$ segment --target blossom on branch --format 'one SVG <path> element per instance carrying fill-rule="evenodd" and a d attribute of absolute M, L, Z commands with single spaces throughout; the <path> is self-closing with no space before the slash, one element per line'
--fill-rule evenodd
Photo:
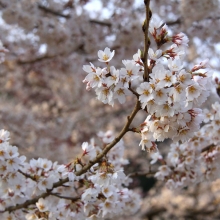
<path fill-rule="evenodd" d="M 108 63 L 113 57 L 115 53 L 115 52 L 113 49 L 112 53 L 108 47 L 107 47 L 103 50 L 105 51 L 100 50 L 98 51 L 98 55 L 99 59 L 97 59 L 101 62 L 103 62 Z"/>

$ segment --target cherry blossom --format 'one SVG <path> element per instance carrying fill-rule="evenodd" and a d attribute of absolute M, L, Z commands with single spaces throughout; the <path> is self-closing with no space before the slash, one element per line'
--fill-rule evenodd
<path fill-rule="evenodd" d="M 100 62 L 104 62 L 108 63 L 113 57 L 115 53 L 115 52 L 113 49 L 112 53 L 108 47 L 107 47 L 103 50 L 105 51 L 100 50 L 98 51 L 98 55 L 99 59 L 98 59 Z"/>

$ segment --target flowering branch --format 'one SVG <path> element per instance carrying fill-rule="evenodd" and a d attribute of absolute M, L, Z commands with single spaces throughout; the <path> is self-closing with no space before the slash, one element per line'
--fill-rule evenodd
<path fill-rule="evenodd" d="M 75 173 L 77 174 L 75 175 L 79 176 L 83 174 L 91 168 L 94 164 L 98 162 L 114 147 L 122 138 L 129 130 L 129 127 L 137 113 L 141 108 L 140 103 L 138 100 L 137 101 L 133 110 L 131 114 L 127 118 L 127 122 L 124 126 L 119 134 L 111 143 L 107 145 L 101 153 L 93 160 L 89 161 L 90 162 L 79 171 Z"/>
<path fill-rule="evenodd" d="M 61 216 L 78 219 L 105 218 L 113 218 L 120 215 L 134 213 L 139 209 L 139 196 L 127 188 L 131 180 L 130 177 L 154 175 L 157 179 L 165 181 L 167 186 L 172 189 L 181 188 L 205 179 L 214 179 L 218 176 L 216 163 L 220 150 L 219 130 L 220 124 L 220 105 L 216 103 L 212 105 L 212 111 L 202 110 L 198 108 L 209 97 L 210 77 L 204 69 L 206 62 L 202 62 L 189 70 L 183 68 L 183 60 L 188 42 L 188 38 L 182 33 L 170 36 L 166 25 L 155 17 L 151 19 L 150 0 L 145 0 L 146 18 L 142 27 L 145 38 L 144 54 L 139 49 L 132 60 L 122 60 L 124 67 L 119 69 L 109 64 L 115 53 L 108 48 L 98 51 L 99 62 L 104 63 L 104 67 L 95 67 L 92 63 L 83 66 L 83 70 L 88 73 L 83 82 L 87 83 L 87 90 L 94 89 L 98 99 L 104 103 L 113 106 L 116 99 L 121 104 L 125 103 L 128 95 L 135 95 L 137 99 L 135 105 L 124 126 L 115 138 L 111 132 L 99 132 L 98 136 L 101 140 L 101 144 L 96 144 L 94 138 L 87 142 L 82 143 L 82 154 L 73 161 L 65 165 L 60 165 L 56 162 L 40 158 L 25 162 L 25 156 L 19 156 L 18 148 L 9 144 L 9 132 L 0 129 L 0 170 L 1 184 L 0 212 L 8 218 L 15 218 L 22 215 L 28 220 L 51 216 L 59 220 Z M 141 137 L 140 144 L 143 150 L 147 150 L 152 160 L 150 164 L 160 162 L 160 166 L 157 172 L 153 172 L 149 166 L 149 172 L 136 172 L 126 176 L 122 167 L 129 162 L 123 158 L 124 151 L 123 138 L 128 131 L 137 132 Z M 157 148 L 156 141 L 163 141 L 168 138 L 173 140 L 165 160 Z M 145 121 L 138 128 L 131 128 L 131 124 L 137 114 L 142 108 L 148 115 Z M 150 43 L 148 35 L 148 30 L 152 36 L 157 46 L 156 51 L 149 47 Z M 205 124 L 200 130 L 200 125 L 203 119 Z M 120 210 L 116 205 L 120 200 Z M 6 52 L 0 46 L 0 52 Z M 174 43 L 165 45 L 168 41 Z M 55 208 L 53 204 L 58 204 Z"/>
<path fill-rule="evenodd" d="M 50 195 L 52 194 L 49 192 L 44 192 L 46 193 L 42 193 L 41 195 L 35 197 L 34 199 L 28 200 L 21 204 L 17 204 L 16 206 L 10 206 L 6 208 L 5 209 L 4 211 L 0 211 L 0 213 L 3 213 L 9 211 L 7 212 L 12 212 L 19 209 L 26 208 L 33 204 L 34 204 L 41 198 L 45 198 L 49 196 Z"/>
<path fill-rule="evenodd" d="M 104 149 L 94 160 L 90 160 L 88 164 L 83 167 L 83 168 L 74 174 L 77 176 L 79 176 L 87 172 L 91 167 L 102 159 L 122 138 L 129 130 L 129 127 L 138 111 L 141 109 L 140 102 L 137 100 L 136 104 L 132 112 L 127 118 L 127 122 L 124 126 L 119 134 L 111 143 L 107 145 Z M 70 181 L 68 177 L 66 178 L 61 180 L 53 184 L 53 185 L 52 189 L 48 190 L 47 191 L 47 192 L 41 194 L 33 199 L 25 201 L 24 203 L 14 206 L 12 206 L 5 208 L 4 212 L 8 211 L 11 212 L 22 208 L 26 208 L 31 205 L 36 203 L 40 198 L 45 198 L 51 195 L 54 195 L 54 193 L 52 193 L 52 190 Z M 26 177 L 31 178 L 31 176 L 26 174 L 21 171 L 20 172 Z M 55 196 L 58 197 L 57 193 Z"/>

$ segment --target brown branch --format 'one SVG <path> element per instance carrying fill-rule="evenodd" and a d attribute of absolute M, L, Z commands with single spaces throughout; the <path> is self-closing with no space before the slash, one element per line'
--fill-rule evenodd
<path fill-rule="evenodd" d="M 212 144 L 210 145 L 209 145 L 202 149 L 201 153 L 202 151 L 202 153 L 211 149 L 217 146 L 213 144 Z"/>
<path fill-rule="evenodd" d="M 75 175 L 79 176 L 83 174 L 92 167 L 95 163 L 99 162 L 101 158 L 105 156 L 121 139 L 128 131 L 129 129 L 129 127 L 137 113 L 141 108 L 140 102 L 137 99 L 136 104 L 130 116 L 127 117 L 127 122 L 124 126 L 119 134 L 111 143 L 107 145 L 103 151 L 93 160 L 89 161 L 90 162 L 79 171 L 75 173 L 77 174 Z"/>
<path fill-rule="evenodd" d="M 10 212 L 14 211 L 19 209 L 26 208 L 31 205 L 36 203 L 40 198 L 45 198 L 49 196 L 50 194 L 50 192 L 45 192 L 38 196 L 33 199 L 25 201 L 24 203 L 15 205 L 16 206 L 11 206 L 7 207 L 4 211 L 0 211 L 0 213 L 3 213 L 7 211 Z"/>
<path fill-rule="evenodd" d="M 162 213 L 167 211 L 168 210 L 164 207 L 158 207 L 152 206 L 154 207 L 150 207 L 152 208 L 144 214 L 143 213 L 143 217 L 147 218 L 146 217 L 148 218 L 146 219 L 152 220 L 154 216 L 159 216 L 161 212 Z"/>
<path fill-rule="evenodd" d="M 177 24 L 181 24 L 182 23 L 181 18 L 176 19 L 178 20 L 173 21 L 169 21 L 165 22 L 168 26 L 176 25 Z"/>
<path fill-rule="evenodd" d="M 71 200 L 73 202 L 77 201 L 82 197 L 77 196 L 79 197 L 71 197 L 59 195 L 58 193 L 50 193 L 50 195 L 52 195 L 56 197 L 68 200 Z"/>
<path fill-rule="evenodd" d="M 93 160 L 92 160 L 79 171 L 74 174 L 77 176 L 79 176 L 87 172 L 92 166 L 98 162 L 114 147 L 129 130 L 129 126 L 130 126 L 133 120 L 137 113 L 141 108 L 140 102 L 137 99 L 136 104 L 131 114 L 126 118 L 128 119 L 126 124 L 124 126 L 121 131 L 118 135 L 111 143 L 107 145 L 103 151 Z M 41 198 L 45 198 L 53 194 L 51 192 L 53 189 L 63 185 L 64 184 L 68 182 L 69 182 L 69 178 L 64 178 L 66 179 L 62 179 L 55 183 L 53 185 L 52 189 L 51 189 L 44 193 L 38 196 L 33 199 L 28 200 L 25 202 L 21 204 L 19 204 L 15 206 L 10 206 L 6 208 L 5 209 L 5 210 L 0 212 L 0 213 L 7 212 L 5 211 L 11 212 L 19 209 L 26 208 L 30 205 L 34 204 Z"/>
<path fill-rule="evenodd" d="M 105 22 L 93 19 L 90 19 L 89 22 L 92 23 L 97 24 L 103 26 L 111 27 L 113 25 L 109 22 Z"/>
<path fill-rule="evenodd" d="M 19 169 L 18 172 L 25 176 L 25 177 L 33 180 L 34 181 L 36 181 L 36 179 L 30 175 L 25 173 Z"/>
<path fill-rule="evenodd" d="M 39 62 L 46 59 L 52 59 L 57 57 L 61 55 L 59 54 L 57 55 L 51 55 L 53 56 L 46 55 L 38 57 L 28 60 L 22 60 L 18 59 L 17 63 L 22 65 L 23 64 L 31 64 L 37 62 Z"/>
<path fill-rule="evenodd" d="M 148 64 L 148 54 L 149 44 L 148 33 L 150 17 L 150 7 L 149 9 L 150 0 L 144 0 L 146 13 L 146 17 L 144 25 L 144 38 L 145 38 L 144 42 L 145 46 L 144 53 L 144 81 L 147 81 L 148 83 L 149 79 Z"/>
<path fill-rule="evenodd" d="M 38 8 L 41 10 L 42 10 L 47 13 L 51 13 L 50 14 L 66 18 L 71 18 L 71 17 L 68 13 L 68 15 L 63 14 L 62 12 L 56 11 L 47 7 L 44 6 L 40 4 L 38 4 Z"/>
<path fill-rule="evenodd" d="M 146 171 L 148 172 L 134 172 L 129 174 L 128 177 L 132 177 L 143 176 L 151 176 L 155 174 L 157 172 L 150 171 Z"/>
<path fill-rule="evenodd" d="M 66 18 L 68 19 L 71 18 L 71 15 L 69 14 L 66 15 L 61 12 L 57 11 L 54 10 L 40 4 L 38 4 L 38 8 L 41 10 L 42 10 L 47 13 L 51 13 L 50 14 Z M 94 19 L 90 19 L 89 22 L 95 24 L 97 24 L 103 26 L 111 27 L 113 25 L 109 22 L 105 22 Z"/>
<path fill-rule="evenodd" d="M 128 89 L 138 98 L 139 98 L 139 94 L 130 87 Z"/>

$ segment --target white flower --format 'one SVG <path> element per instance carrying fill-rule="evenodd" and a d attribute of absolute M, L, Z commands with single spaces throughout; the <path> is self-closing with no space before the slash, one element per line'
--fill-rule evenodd
<path fill-rule="evenodd" d="M 56 181 L 56 177 L 53 175 L 51 175 L 46 178 L 41 178 L 38 183 L 37 185 L 40 190 L 45 191 L 47 190 L 45 189 L 52 189 L 53 185 L 53 183 L 57 182 Z"/>
<path fill-rule="evenodd" d="M 112 213 L 113 212 L 114 214 L 115 210 L 116 203 L 113 203 L 107 200 L 103 203 L 101 203 L 102 211 L 102 215 L 103 217 L 107 215 L 108 213 Z"/>
<path fill-rule="evenodd" d="M 121 82 L 115 87 L 114 92 L 114 99 L 118 99 L 118 100 L 121 104 L 125 103 L 126 99 L 126 96 L 131 95 L 133 94 L 126 88 L 124 88 L 123 84 Z"/>
<path fill-rule="evenodd" d="M 10 132 L 7 131 L 3 129 L 1 129 L 0 132 L 0 139 L 2 142 L 6 142 L 10 139 L 9 135 L 10 137 Z"/>
<path fill-rule="evenodd" d="M 160 151 L 155 151 L 157 152 L 152 152 L 150 155 L 152 159 L 153 160 L 149 163 L 152 164 L 153 164 L 157 162 L 157 161 L 162 159 L 162 155 L 158 152 Z"/>
<path fill-rule="evenodd" d="M 149 54 L 149 58 L 156 61 L 157 59 L 161 57 L 162 53 L 162 50 L 156 50 L 156 52 L 154 52 L 152 48 L 149 48 L 148 53 Z"/>
<path fill-rule="evenodd" d="M 102 141 L 107 144 L 111 143 L 114 139 L 114 136 L 112 131 L 110 130 L 108 130 L 108 131 L 104 133 L 105 132 L 100 131 L 97 135 L 98 135 L 98 137 L 102 138 Z"/>
<path fill-rule="evenodd" d="M 177 58 L 177 59 L 172 60 L 174 59 L 168 59 L 168 66 L 171 71 L 180 71 L 183 67 L 182 61 L 181 60 Z"/>
<path fill-rule="evenodd" d="M 166 116 L 170 117 L 174 116 L 175 112 L 175 110 L 174 106 L 169 105 L 171 104 L 166 103 L 161 105 L 160 104 L 158 111 L 155 112 L 155 116 L 158 117 Z"/>
<path fill-rule="evenodd" d="M 121 74 L 124 76 L 127 76 L 130 80 L 131 81 L 138 78 L 140 76 L 138 75 L 140 67 L 136 65 L 134 61 L 128 61 L 124 60 L 122 61 L 126 68 L 121 68 L 120 73 Z"/>
<path fill-rule="evenodd" d="M 187 85 L 186 86 L 192 83 L 192 75 L 189 73 L 184 70 L 186 69 L 182 69 L 178 74 L 177 77 L 177 81 L 183 84 L 183 85 Z"/>
<path fill-rule="evenodd" d="M 102 192 L 106 198 L 107 198 L 113 195 L 114 193 L 115 195 L 115 187 L 114 187 L 111 185 L 107 186 L 102 188 Z"/>
<path fill-rule="evenodd" d="M 137 53 L 133 55 L 133 60 L 137 63 L 141 63 L 142 65 L 141 55 L 141 51 L 139 48 Z"/>
<path fill-rule="evenodd" d="M 26 220 L 39 220 L 38 216 L 34 213 L 29 213 L 25 215 Z"/>
<path fill-rule="evenodd" d="M 89 203 L 92 202 L 96 201 L 98 196 L 100 192 L 100 188 L 97 184 L 96 187 L 86 189 L 82 195 L 81 197 L 83 202 Z"/>
<path fill-rule="evenodd" d="M 45 172 L 46 170 L 46 172 L 50 170 L 52 167 L 52 161 L 51 161 L 47 159 L 44 159 L 40 158 L 36 161 L 38 161 L 38 167 L 42 168 L 42 170 L 43 168 Z"/>
<path fill-rule="evenodd" d="M 152 143 L 153 142 L 147 139 L 141 139 L 141 143 L 140 141 L 139 146 L 142 146 L 142 149 L 144 152 L 147 148 L 148 153 L 153 145 Z"/>
<path fill-rule="evenodd" d="M 112 53 L 108 47 L 107 47 L 103 50 L 105 51 L 100 50 L 98 51 L 98 55 L 99 59 L 98 59 L 100 62 L 104 62 L 108 63 L 113 57 L 115 53 L 115 52 L 113 49 Z"/>
<path fill-rule="evenodd" d="M 87 143 L 89 142 L 83 142 L 82 146 L 83 152 L 84 150 L 83 155 L 88 155 L 90 159 L 91 160 L 95 158 L 96 156 L 96 150 L 94 146 L 90 144 Z"/>
<path fill-rule="evenodd" d="M 172 101 L 175 102 L 184 102 L 186 98 L 185 87 L 183 84 L 179 84 L 175 86 L 171 88 L 170 87 L 169 96 L 172 96 Z"/>
<path fill-rule="evenodd" d="M 168 89 L 162 88 L 160 89 L 156 89 L 153 94 L 154 95 L 154 99 L 156 103 L 160 105 L 165 103 L 166 102 L 168 98 L 167 93 Z"/>
<path fill-rule="evenodd" d="M 88 86 L 92 88 L 97 87 L 101 87 L 102 83 L 102 71 L 103 71 L 102 69 L 98 67 L 97 69 L 91 72 L 87 75 L 83 81 L 85 83 L 90 83 L 86 86 Z"/>
<path fill-rule="evenodd" d="M 96 88 L 95 93 L 96 91 L 97 98 L 105 104 L 107 104 L 108 102 L 108 104 L 113 106 L 114 105 L 113 94 L 112 90 L 108 87 L 99 87 L 101 88 Z"/>
<path fill-rule="evenodd" d="M 170 174 L 171 170 L 170 169 L 167 165 L 163 165 L 159 167 L 159 171 L 160 171 L 162 175 L 166 176 Z"/>
<path fill-rule="evenodd" d="M 41 198 L 40 198 L 36 204 L 36 205 L 40 212 L 44 212 L 48 211 L 48 203 L 45 199 Z"/>
<path fill-rule="evenodd" d="M 112 178 L 112 174 L 104 172 L 100 173 L 96 173 L 96 174 L 89 177 L 89 178 L 95 185 L 104 186 L 104 187 L 109 186 L 110 182 Z"/>
<path fill-rule="evenodd" d="M 192 84 L 186 88 L 186 91 L 187 101 L 192 101 L 196 98 L 198 98 L 201 93 L 201 86 L 200 88 L 199 84 L 195 83 L 193 84 Z"/>
<path fill-rule="evenodd" d="M 110 72 L 111 76 L 107 77 L 105 80 L 105 82 L 109 88 L 111 85 L 117 85 L 117 84 L 119 80 L 119 70 L 116 70 L 115 67 L 111 66 L 110 68 Z"/>
<path fill-rule="evenodd" d="M 174 166 L 176 166 L 178 163 L 179 159 L 179 155 L 177 151 L 172 151 L 170 152 L 169 152 L 167 157 L 168 157 L 169 162 Z"/>
<path fill-rule="evenodd" d="M 83 65 L 83 70 L 88 73 L 96 72 L 96 68 L 95 67 L 91 62 L 90 65 Z"/>
<path fill-rule="evenodd" d="M 137 88 L 137 92 L 140 96 L 139 95 L 139 99 L 141 103 L 145 103 L 146 104 L 142 105 L 143 110 L 147 104 L 148 101 L 153 99 L 152 90 L 153 92 L 152 88 L 148 82 L 143 82 L 145 83 L 141 83 L 139 87 Z"/>
<path fill-rule="evenodd" d="M 176 76 L 171 73 L 173 72 L 166 70 L 168 71 L 160 72 L 159 71 L 158 77 L 160 81 L 158 82 L 157 87 L 164 88 L 164 87 L 168 87 L 175 83 L 176 81 Z"/>

